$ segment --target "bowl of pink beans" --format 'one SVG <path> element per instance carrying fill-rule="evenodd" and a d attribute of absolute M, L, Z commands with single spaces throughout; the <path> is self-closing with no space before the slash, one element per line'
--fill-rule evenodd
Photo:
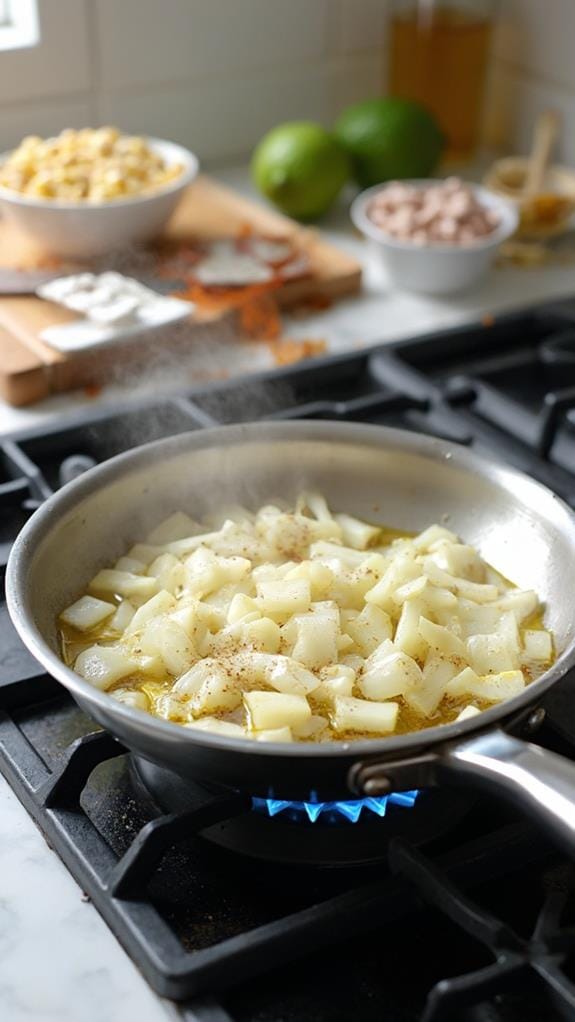
<path fill-rule="evenodd" d="M 389 282 L 402 289 L 433 295 L 445 295 L 468 290 L 478 283 L 488 270 L 500 245 L 515 232 L 518 224 L 518 214 L 512 203 L 480 186 L 449 177 L 443 180 L 428 179 L 391 182 L 375 186 L 361 193 L 352 204 L 351 217 L 358 230 L 372 242 L 384 266 Z"/>

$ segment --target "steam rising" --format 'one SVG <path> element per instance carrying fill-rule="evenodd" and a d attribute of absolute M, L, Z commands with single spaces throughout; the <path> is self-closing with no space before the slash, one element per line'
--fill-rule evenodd
<path fill-rule="evenodd" d="M 137 342 L 142 350 L 141 362 L 116 366 L 110 369 L 111 383 L 106 389 L 105 401 L 122 406 L 118 414 L 94 423 L 85 429 L 86 443 L 80 442 L 75 454 L 87 453 L 100 461 L 136 446 L 161 438 L 202 427 L 260 420 L 296 403 L 294 387 L 284 379 L 258 380 L 253 377 L 254 371 L 268 369 L 270 361 L 267 345 L 255 342 L 250 344 L 239 340 L 232 320 L 228 319 L 200 328 L 184 323 L 173 324 L 148 339 Z M 131 396 L 126 403 L 126 392 Z"/>
<path fill-rule="evenodd" d="M 274 367 L 269 346 L 263 342 L 248 342 L 239 337 L 234 313 L 215 321 L 201 325 L 182 321 L 168 325 L 132 342 L 130 360 L 121 365 L 111 358 L 108 366 L 105 351 L 90 353 L 106 386 L 103 402 L 121 405 L 121 411 L 82 430 L 77 449 L 69 454 L 86 454 L 100 461 L 119 453 L 154 440 L 206 426 L 257 421 L 294 406 L 298 400 L 294 386 L 283 378 L 259 380 L 253 376 Z M 96 262 L 89 268 L 97 273 L 103 268 L 136 277 L 157 290 L 169 292 L 183 285 L 176 280 L 164 281 L 158 277 L 157 252 L 139 246 L 106 256 L 104 268 Z M 227 451 L 219 451 L 213 477 L 225 478 L 229 468 Z M 272 496 L 260 493 L 253 494 L 253 505 Z"/>

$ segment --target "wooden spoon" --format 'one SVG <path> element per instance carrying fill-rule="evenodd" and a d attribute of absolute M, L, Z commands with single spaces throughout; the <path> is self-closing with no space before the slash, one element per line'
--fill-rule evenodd
<path fill-rule="evenodd" d="M 534 132 L 532 148 L 529 160 L 523 191 L 523 198 L 529 199 L 542 192 L 543 185 L 553 146 L 556 140 L 559 128 L 559 117 L 556 111 L 548 110 L 541 113 L 537 119 Z"/>

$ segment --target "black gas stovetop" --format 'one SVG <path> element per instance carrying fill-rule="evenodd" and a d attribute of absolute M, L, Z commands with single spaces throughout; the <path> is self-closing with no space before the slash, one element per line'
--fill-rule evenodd
<path fill-rule="evenodd" d="M 180 1003 L 183 1018 L 205 1022 L 433 1022 L 442 1019 L 488 1022 L 575 1019 L 575 901 L 573 869 L 533 823 L 495 800 L 471 796 L 467 814 L 453 812 L 453 827 L 422 849 L 403 837 L 392 842 L 383 861 L 369 866 L 324 869 L 256 861 L 205 841 L 200 832 L 252 811 L 249 800 L 220 792 L 198 792 L 184 812 L 164 814 L 144 792 L 122 747 L 94 726 L 63 689 L 44 674 L 19 642 L 3 604 L 0 608 L 0 770 L 155 991 Z M 363 421 L 420 431 L 468 445 L 530 473 L 575 506 L 575 301 L 559 303 L 463 328 L 211 387 L 186 395 L 101 410 L 0 440 L 0 560 L 3 571 L 11 543 L 28 516 L 51 492 L 89 466 L 137 444 L 174 433 L 252 419 L 318 418 Z M 547 698 L 538 740 L 575 759 L 575 680 L 572 675 Z M 331 823 L 333 839 L 351 840 L 349 828 L 366 826 L 340 816 Z M 290 841 L 298 841 L 298 827 L 316 825 L 303 820 L 289 825 Z M 386 821 L 369 823 L 375 843 Z"/>

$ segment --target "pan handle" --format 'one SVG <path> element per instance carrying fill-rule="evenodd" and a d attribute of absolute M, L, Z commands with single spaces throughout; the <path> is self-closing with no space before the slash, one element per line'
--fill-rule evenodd
<path fill-rule="evenodd" d="M 520 740 L 501 730 L 490 731 L 445 749 L 436 762 L 436 773 L 451 782 L 464 783 L 468 780 L 481 784 L 507 797 L 539 819 L 571 855 L 575 855 L 575 763 L 540 747 Z"/>

